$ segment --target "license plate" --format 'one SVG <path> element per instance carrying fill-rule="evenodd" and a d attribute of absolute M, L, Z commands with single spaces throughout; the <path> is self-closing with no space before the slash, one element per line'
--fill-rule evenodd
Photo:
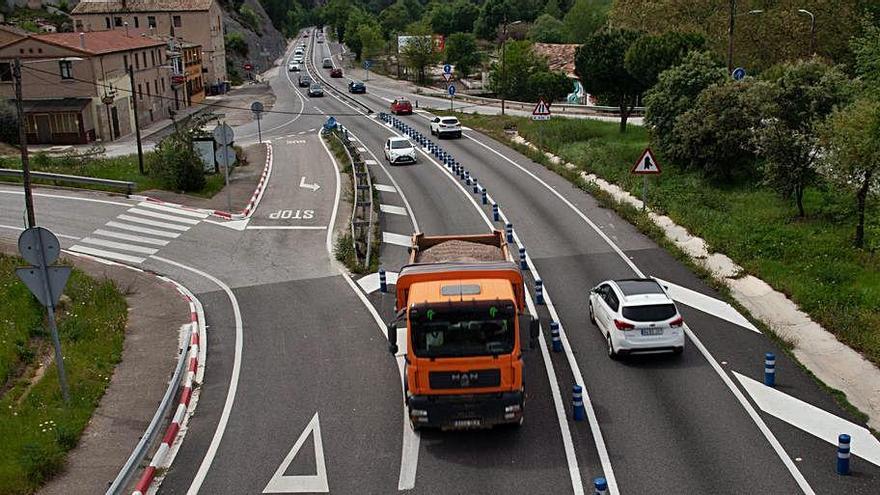
<path fill-rule="evenodd" d="M 643 328 L 640 333 L 644 336 L 649 336 L 662 335 L 663 333 L 663 329 L 661 328 Z"/>
<path fill-rule="evenodd" d="M 477 427 L 481 425 L 481 420 L 477 419 L 471 419 L 467 420 L 458 420 L 454 421 L 454 426 L 460 428 L 466 428 Z"/>

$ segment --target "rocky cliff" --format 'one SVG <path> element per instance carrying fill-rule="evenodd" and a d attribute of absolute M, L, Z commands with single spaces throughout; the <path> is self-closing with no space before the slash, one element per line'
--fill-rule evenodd
<path fill-rule="evenodd" d="M 236 84 L 245 76 L 244 64 L 253 64 L 254 73 L 259 73 L 268 69 L 275 60 L 283 54 L 286 43 L 284 36 L 274 27 L 261 3 L 257 0 L 234 0 L 226 1 L 220 0 L 224 8 L 224 26 L 226 34 L 226 45 L 227 65 L 230 79 Z"/>

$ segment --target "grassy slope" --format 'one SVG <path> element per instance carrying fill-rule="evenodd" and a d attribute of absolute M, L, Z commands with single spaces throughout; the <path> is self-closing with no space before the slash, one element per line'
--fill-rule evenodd
<path fill-rule="evenodd" d="M 75 269 L 64 292 L 71 300 L 58 310 L 59 328 L 71 392 L 71 405 L 65 408 L 61 397 L 56 369 L 53 363 L 42 378 L 28 391 L 29 375 L 22 377 L 0 396 L 0 494 L 29 494 L 62 467 L 65 452 L 74 447 L 105 390 L 115 365 L 121 356 L 127 310 L 125 299 L 112 282 L 92 279 Z M 26 264 L 20 259 L 0 254 L 0 296 L 3 302 L 3 310 L 0 319 L 0 370 L 7 372 L 31 361 L 30 371 L 36 368 L 33 355 L 41 349 L 51 352 L 51 338 L 44 326 L 44 311 L 15 277 L 14 268 Z M 9 375 L 3 374 L 4 383 Z M 31 349 L 23 352 L 18 349 Z"/>
<path fill-rule="evenodd" d="M 697 173 L 685 171 L 664 161 L 661 155 L 659 160 L 664 172 L 661 177 L 650 178 L 649 204 L 708 242 L 711 250 L 725 253 L 747 270 L 788 295 L 816 320 L 850 346 L 862 352 L 875 363 L 880 364 L 880 257 L 877 252 L 880 242 L 880 207 L 875 202 L 868 213 L 867 235 L 870 248 L 864 251 L 855 250 L 850 243 L 854 232 L 853 196 L 832 187 L 810 189 L 805 199 L 808 218 L 797 220 L 795 206 L 768 190 L 754 185 L 722 187 L 708 183 Z M 533 122 L 524 118 L 459 115 L 465 125 L 476 128 L 502 139 L 504 125 L 515 125 L 522 136 L 586 170 L 618 184 L 641 197 L 641 179 L 630 175 L 629 170 L 649 141 L 645 129 L 631 126 L 625 135 L 618 134 L 616 123 L 569 119 L 555 119 L 549 122 Z"/>

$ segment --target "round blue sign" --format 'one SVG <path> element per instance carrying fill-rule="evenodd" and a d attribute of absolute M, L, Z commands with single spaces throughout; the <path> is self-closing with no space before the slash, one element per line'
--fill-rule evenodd
<path fill-rule="evenodd" d="M 365 60 L 364 59 L 363 64 L 364 69 L 370 69 L 372 65 L 372 61 L 370 60 Z"/>
<path fill-rule="evenodd" d="M 454 84 L 450 84 L 448 87 L 448 93 L 450 96 L 454 96 L 456 89 Z"/>
<path fill-rule="evenodd" d="M 443 69 L 444 73 L 446 73 L 448 74 L 452 72 L 452 68 L 450 64 L 444 64 Z"/>
<path fill-rule="evenodd" d="M 737 68 L 733 70 L 732 75 L 733 79 L 737 81 L 743 80 L 746 75 L 746 70 L 742 67 L 737 67 Z"/>
<path fill-rule="evenodd" d="M 324 129 L 330 130 L 334 129 L 336 127 L 337 123 L 335 118 L 331 116 L 328 119 L 324 125 Z"/>

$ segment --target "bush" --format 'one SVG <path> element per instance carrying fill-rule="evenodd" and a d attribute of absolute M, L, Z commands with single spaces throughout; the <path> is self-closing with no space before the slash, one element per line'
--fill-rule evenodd
<path fill-rule="evenodd" d="M 248 46 L 242 34 L 237 32 L 233 32 L 226 35 L 224 39 L 226 51 L 237 54 L 243 57 L 247 56 L 249 51 Z"/>
<path fill-rule="evenodd" d="M 205 179 L 201 160 L 192 145 L 192 141 L 188 134 L 181 131 L 177 131 L 160 142 L 148 164 L 148 173 L 157 177 L 167 189 L 177 191 L 199 191 L 205 187 Z"/>
<path fill-rule="evenodd" d="M 19 128 L 16 108 L 5 99 L 0 99 L 0 141 L 8 144 L 17 145 L 19 141 Z"/>
<path fill-rule="evenodd" d="M 254 9 L 248 5 L 242 5 L 239 10 L 243 24 L 245 25 L 255 32 L 261 35 L 261 19 Z"/>

